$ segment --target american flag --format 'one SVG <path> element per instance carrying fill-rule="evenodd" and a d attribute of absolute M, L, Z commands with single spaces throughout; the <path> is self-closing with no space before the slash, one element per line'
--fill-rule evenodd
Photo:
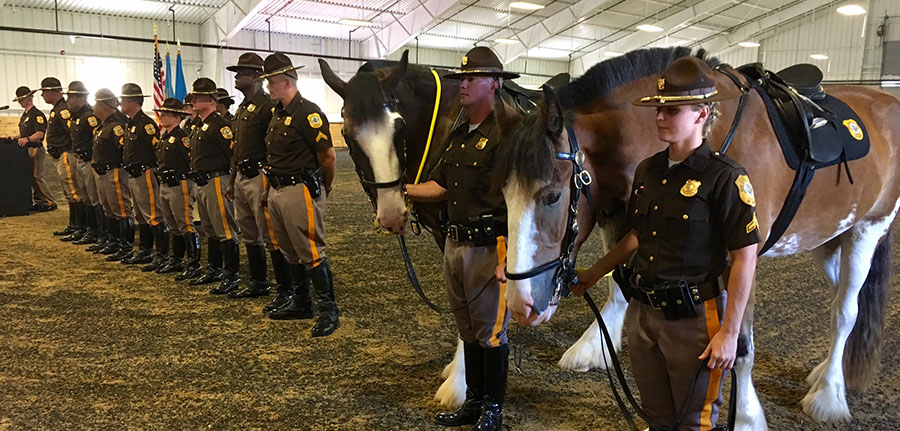
<path fill-rule="evenodd" d="M 159 49 L 158 38 L 156 34 L 154 34 L 155 48 L 153 77 L 154 75 L 153 90 L 154 108 L 160 108 L 164 102 L 165 74 L 160 56 Z"/>

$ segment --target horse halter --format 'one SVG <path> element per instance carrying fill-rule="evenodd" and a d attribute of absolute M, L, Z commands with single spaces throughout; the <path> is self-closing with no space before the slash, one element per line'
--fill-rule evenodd
<path fill-rule="evenodd" d="M 555 159 L 570 161 L 574 164 L 570 190 L 570 200 L 566 230 L 562 243 L 562 247 L 559 257 L 525 272 L 515 273 L 505 272 L 507 279 L 519 281 L 532 278 L 549 271 L 554 271 L 553 277 L 554 291 L 550 299 L 550 305 L 557 305 L 561 296 L 568 297 L 569 293 L 569 287 L 578 283 L 577 277 L 574 265 L 574 248 L 579 229 L 577 218 L 579 197 L 583 192 L 590 205 L 590 195 L 589 186 L 592 181 L 590 174 L 584 168 L 585 155 L 580 150 L 574 130 L 570 121 L 566 120 L 565 124 L 570 148 L 570 152 L 556 152 Z"/>

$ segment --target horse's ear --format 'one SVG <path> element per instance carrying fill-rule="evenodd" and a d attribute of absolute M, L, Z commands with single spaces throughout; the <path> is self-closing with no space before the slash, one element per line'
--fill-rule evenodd
<path fill-rule="evenodd" d="M 408 50 L 404 50 L 404 51 L 398 64 L 392 68 L 388 75 L 382 79 L 382 84 L 385 89 L 393 90 L 407 71 L 408 63 Z"/>
<path fill-rule="evenodd" d="M 505 134 L 513 128 L 520 118 L 520 115 L 515 110 L 515 109 L 505 103 L 502 98 L 499 92 L 495 93 L 493 111 L 496 118 L 502 134 Z"/>
<path fill-rule="evenodd" d="M 550 86 L 544 85 L 542 88 L 544 95 L 544 103 L 542 107 L 544 117 L 548 133 L 554 137 L 558 136 L 561 134 L 564 123 L 564 114 L 555 91 Z"/>
<path fill-rule="evenodd" d="M 346 82 L 336 75 L 325 60 L 320 58 L 318 61 L 322 75 L 327 85 L 341 97 L 345 99 L 346 87 Z"/>

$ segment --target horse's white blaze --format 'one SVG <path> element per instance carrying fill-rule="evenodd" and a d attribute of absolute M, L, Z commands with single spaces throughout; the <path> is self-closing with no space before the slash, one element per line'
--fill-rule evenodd
<path fill-rule="evenodd" d="M 375 182 L 388 182 L 396 180 L 401 177 L 401 169 L 399 165 L 399 158 L 394 148 L 394 127 L 396 118 L 401 118 L 399 114 L 389 112 L 382 121 L 378 121 L 362 125 L 358 129 L 356 138 L 371 164 Z M 406 204 L 399 187 L 377 189 L 377 220 L 384 226 L 396 231 L 403 228 L 407 211 Z"/>
<path fill-rule="evenodd" d="M 459 338 L 454 358 L 443 370 L 442 376 L 445 380 L 439 388 L 433 398 L 443 406 L 455 407 L 462 404 L 464 400 L 467 387 L 465 379 L 465 368 L 463 348 L 463 341 Z"/>
<path fill-rule="evenodd" d="M 841 265 L 838 290 L 833 304 L 832 317 L 832 342 L 828 357 L 812 371 L 808 378 L 811 385 L 810 390 L 801 402 L 804 412 L 816 419 L 822 421 L 849 420 L 850 416 L 845 394 L 846 390 L 843 369 L 843 358 L 846 342 L 856 322 L 858 307 L 857 297 L 871 267 L 871 260 L 879 241 L 887 232 L 898 210 L 899 201 L 894 204 L 889 215 L 878 220 L 862 220 L 841 236 Z"/>
<path fill-rule="evenodd" d="M 539 186 L 536 184 L 527 189 L 514 175 L 504 190 L 504 195 L 507 203 L 508 233 L 507 268 L 508 272 L 524 272 L 536 267 L 534 257 L 537 251 L 535 213 L 535 204 L 531 197 Z M 513 313 L 520 316 L 524 314 L 533 301 L 530 279 L 515 281 L 510 279 L 507 284 L 507 295 L 508 309 Z"/>

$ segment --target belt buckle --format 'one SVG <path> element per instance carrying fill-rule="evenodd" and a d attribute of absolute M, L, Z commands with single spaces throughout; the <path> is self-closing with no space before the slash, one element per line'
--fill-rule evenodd
<path fill-rule="evenodd" d="M 657 309 L 658 309 L 662 308 L 659 300 L 656 295 L 656 291 L 655 290 L 651 290 L 649 291 L 645 291 L 644 293 L 650 303 L 651 306 Z"/>
<path fill-rule="evenodd" d="M 458 234 L 458 226 L 454 225 L 450 225 L 448 228 L 448 237 L 454 240 L 455 241 L 459 241 Z"/>

